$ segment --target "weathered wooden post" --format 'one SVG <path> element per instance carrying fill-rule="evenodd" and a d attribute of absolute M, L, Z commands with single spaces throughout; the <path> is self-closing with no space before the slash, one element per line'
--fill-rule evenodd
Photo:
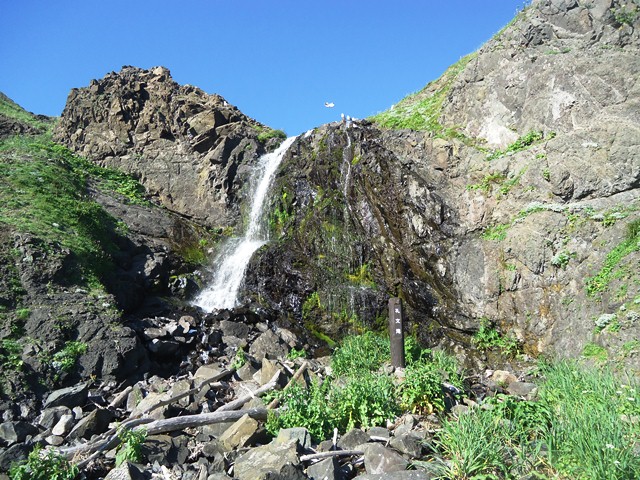
<path fill-rule="evenodd" d="M 389 299 L 389 317 L 390 337 L 391 365 L 397 368 L 405 368 L 405 363 L 403 318 L 402 303 L 400 298 L 395 297 Z"/>

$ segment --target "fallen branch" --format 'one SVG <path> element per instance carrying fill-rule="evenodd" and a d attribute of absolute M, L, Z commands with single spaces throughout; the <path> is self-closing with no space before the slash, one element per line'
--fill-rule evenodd
<path fill-rule="evenodd" d="M 204 413 L 166 419 L 154 420 L 149 418 L 129 420 L 121 425 L 120 429 L 125 428 L 136 431 L 143 430 L 148 435 L 152 435 L 212 424 L 237 420 L 246 414 L 257 420 L 267 420 L 267 411 L 264 407 L 244 410 Z M 104 451 L 116 447 L 121 441 L 116 431 L 110 438 L 92 442 L 64 449 L 57 451 L 66 458 L 70 459 L 77 455 Z"/>
<path fill-rule="evenodd" d="M 109 404 L 108 408 L 115 408 L 120 406 L 120 405 L 125 399 L 132 390 L 133 388 L 131 385 L 124 390 L 115 396 L 111 403 Z"/>
<path fill-rule="evenodd" d="M 168 399 L 159 402 L 146 408 L 145 410 L 141 412 L 142 415 L 146 414 L 158 408 L 169 405 L 181 399 L 198 392 L 200 390 L 207 385 L 214 387 L 220 387 L 225 385 L 223 382 L 216 384 L 213 383 L 233 373 L 235 369 L 230 370 L 225 370 L 216 375 L 208 378 L 199 383 L 198 385 L 187 391 L 176 395 Z"/>
<path fill-rule="evenodd" d="M 226 404 L 216 410 L 215 413 L 220 412 L 234 410 L 240 407 L 253 398 L 258 397 L 263 394 L 275 388 L 280 374 L 280 370 L 277 370 L 276 373 L 268 383 L 256 390 L 247 395 Z"/>
<path fill-rule="evenodd" d="M 360 450 L 335 450 L 333 451 L 323 452 L 314 454 L 304 455 L 300 457 L 300 461 L 308 461 L 320 459 L 337 456 L 357 456 L 364 455 L 364 452 Z"/>
<path fill-rule="evenodd" d="M 309 362 L 305 361 L 296 372 L 284 388 L 283 391 L 286 391 L 294 382 L 298 380 L 303 373 L 309 366 Z M 275 398 L 267 407 L 267 409 L 273 409 L 277 407 L 279 403 L 279 399 Z"/>

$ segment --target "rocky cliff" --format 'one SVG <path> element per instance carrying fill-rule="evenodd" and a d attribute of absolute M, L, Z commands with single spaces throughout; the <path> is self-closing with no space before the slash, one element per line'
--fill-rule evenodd
<path fill-rule="evenodd" d="M 309 327 L 335 333 L 347 324 L 354 328 L 384 316 L 386 297 L 399 294 L 407 302 L 412 328 L 433 344 L 454 339 L 468 344 L 480 324 L 492 325 L 505 336 L 513 335 L 527 353 L 576 356 L 595 353 L 638 366 L 637 348 L 639 307 L 638 242 L 640 168 L 638 8 L 606 0 L 586 3 L 560 0 L 535 2 L 478 52 L 464 59 L 435 82 L 369 122 L 324 125 L 297 141 L 283 164 L 273 197 L 271 223 L 280 240 L 265 249 L 248 280 L 248 290 L 256 290 L 275 307 L 296 312 Z M 419 122 L 424 132 L 402 130 Z"/>
<path fill-rule="evenodd" d="M 513 21 L 477 52 L 461 60 L 436 81 L 370 121 L 328 124 L 296 140 L 286 157 L 274 186 L 269 222 L 276 241 L 260 250 L 245 282 L 245 296 L 271 309 L 277 318 L 308 329 L 321 337 L 384 322 L 386 301 L 391 294 L 405 299 L 411 329 L 429 343 L 468 345 L 481 324 L 513 339 L 527 352 L 576 356 L 590 351 L 635 364 L 640 306 L 638 283 L 638 219 L 640 174 L 638 114 L 639 60 L 638 6 L 615 1 L 539 0 L 520 12 Z M 208 226 L 238 225 L 246 173 L 265 149 L 270 130 L 238 112 L 221 98 L 172 81 L 167 70 L 159 67 L 149 71 L 128 67 L 71 93 L 55 138 L 94 161 L 133 173 L 162 204 Z"/>
<path fill-rule="evenodd" d="M 256 159 L 264 152 L 269 139 L 285 137 L 282 132 L 272 130 L 246 116 L 218 95 L 209 95 L 190 85 L 179 85 L 172 79 L 168 70 L 161 67 L 145 70 L 133 67 L 124 67 L 119 73 L 113 72 L 83 88 L 72 90 L 54 136 L 56 140 L 101 165 L 120 169 L 134 175 L 157 201 L 169 209 L 210 227 L 233 226 L 239 221 L 239 200 L 243 197 L 238 193 Z"/>

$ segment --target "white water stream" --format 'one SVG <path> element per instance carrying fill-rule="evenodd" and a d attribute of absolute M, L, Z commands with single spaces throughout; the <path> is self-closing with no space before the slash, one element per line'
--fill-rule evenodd
<path fill-rule="evenodd" d="M 263 223 L 263 210 L 266 197 L 276 171 L 284 155 L 296 137 L 290 137 L 283 141 L 281 145 L 273 152 L 263 155 L 260 159 L 258 165 L 252 174 L 250 184 L 255 190 L 252 196 L 251 207 L 246 231 L 243 237 L 231 239 L 225 246 L 216 261 L 217 265 L 211 283 L 194 299 L 194 304 L 209 312 L 219 309 L 232 308 L 237 305 L 237 295 L 242 283 L 247 266 L 254 252 L 268 241 L 268 231 Z"/>

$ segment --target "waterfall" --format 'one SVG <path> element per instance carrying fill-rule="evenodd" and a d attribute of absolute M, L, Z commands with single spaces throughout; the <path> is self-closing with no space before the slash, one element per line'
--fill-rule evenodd
<path fill-rule="evenodd" d="M 263 209 L 268 191 L 276 171 L 284 155 L 296 137 L 288 137 L 275 151 L 262 156 L 250 179 L 250 187 L 255 188 L 251 201 L 251 209 L 249 214 L 247 227 L 243 237 L 230 239 L 217 258 L 216 267 L 211 283 L 195 299 L 194 304 L 209 312 L 217 309 L 232 308 L 237 305 L 237 295 L 242 283 L 247 266 L 254 252 L 268 241 L 268 231 L 265 227 L 263 220 Z"/>

